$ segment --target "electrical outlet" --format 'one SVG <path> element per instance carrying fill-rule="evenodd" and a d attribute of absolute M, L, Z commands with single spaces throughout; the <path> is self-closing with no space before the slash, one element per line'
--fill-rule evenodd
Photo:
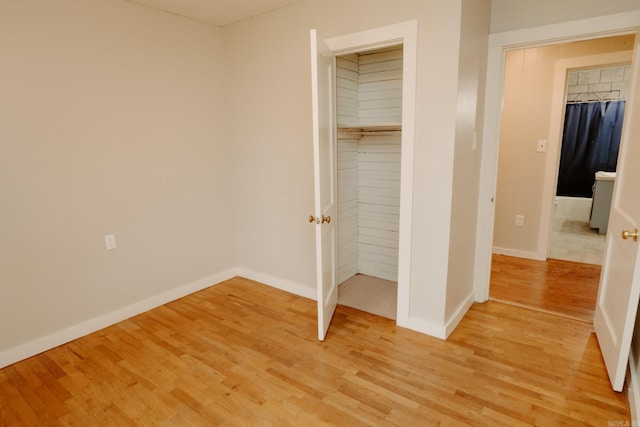
<path fill-rule="evenodd" d="M 547 140 L 543 139 L 539 139 L 537 143 L 537 152 L 546 152 L 547 150 Z"/>
<path fill-rule="evenodd" d="M 516 215 L 515 220 L 515 226 L 518 227 L 523 227 L 525 218 L 523 215 Z"/>
<path fill-rule="evenodd" d="M 108 250 L 112 250 L 116 248 L 116 239 L 114 234 L 104 235 L 106 249 Z"/>

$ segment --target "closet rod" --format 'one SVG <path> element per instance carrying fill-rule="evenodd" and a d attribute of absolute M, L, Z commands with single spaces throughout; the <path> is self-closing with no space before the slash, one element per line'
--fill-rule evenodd
<path fill-rule="evenodd" d="M 346 135 L 374 135 L 387 134 L 392 135 L 401 133 L 401 130 L 369 130 L 365 131 L 342 131 L 341 133 L 345 134 Z"/>

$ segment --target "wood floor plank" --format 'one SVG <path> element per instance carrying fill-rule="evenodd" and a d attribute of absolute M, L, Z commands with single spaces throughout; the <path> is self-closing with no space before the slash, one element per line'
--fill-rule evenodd
<path fill-rule="evenodd" d="M 591 322 L 593 319 L 599 284 L 601 265 L 579 263 L 570 261 L 551 259 L 540 261 L 502 255 L 493 255 L 492 260 L 490 287 L 490 298 L 495 301 L 504 302 L 581 320 Z"/>
<path fill-rule="evenodd" d="M 446 342 L 395 326 L 394 321 L 339 305 L 326 341 L 316 341 L 316 303 L 246 279 L 235 278 L 8 367 L 0 370 L 0 425 L 261 425 L 265 426 L 402 425 L 607 425 L 608 421 L 630 422 L 626 393 L 612 392 L 590 323 L 492 302 L 474 305 Z"/>

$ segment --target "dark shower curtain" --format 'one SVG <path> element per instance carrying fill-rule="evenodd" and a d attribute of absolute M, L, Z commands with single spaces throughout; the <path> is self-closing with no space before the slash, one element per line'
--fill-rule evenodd
<path fill-rule="evenodd" d="M 557 196 L 592 197 L 592 189 L 595 179 L 595 172 L 600 171 L 615 172 L 620 141 L 625 104 L 624 100 L 618 101 L 566 104 L 565 121 L 561 152 L 557 192 Z"/>

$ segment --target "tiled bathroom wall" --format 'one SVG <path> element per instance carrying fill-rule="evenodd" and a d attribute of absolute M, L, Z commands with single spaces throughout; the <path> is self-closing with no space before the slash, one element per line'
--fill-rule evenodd
<path fill-rule="evenodd" d="M 630 73 L 630 65 L 622 66 L 602 68 L 587 70 L 573 71 L 568 73 L 567 102 L 581 102 L 609 100 L 625 99 L 627 92 Z"/>

